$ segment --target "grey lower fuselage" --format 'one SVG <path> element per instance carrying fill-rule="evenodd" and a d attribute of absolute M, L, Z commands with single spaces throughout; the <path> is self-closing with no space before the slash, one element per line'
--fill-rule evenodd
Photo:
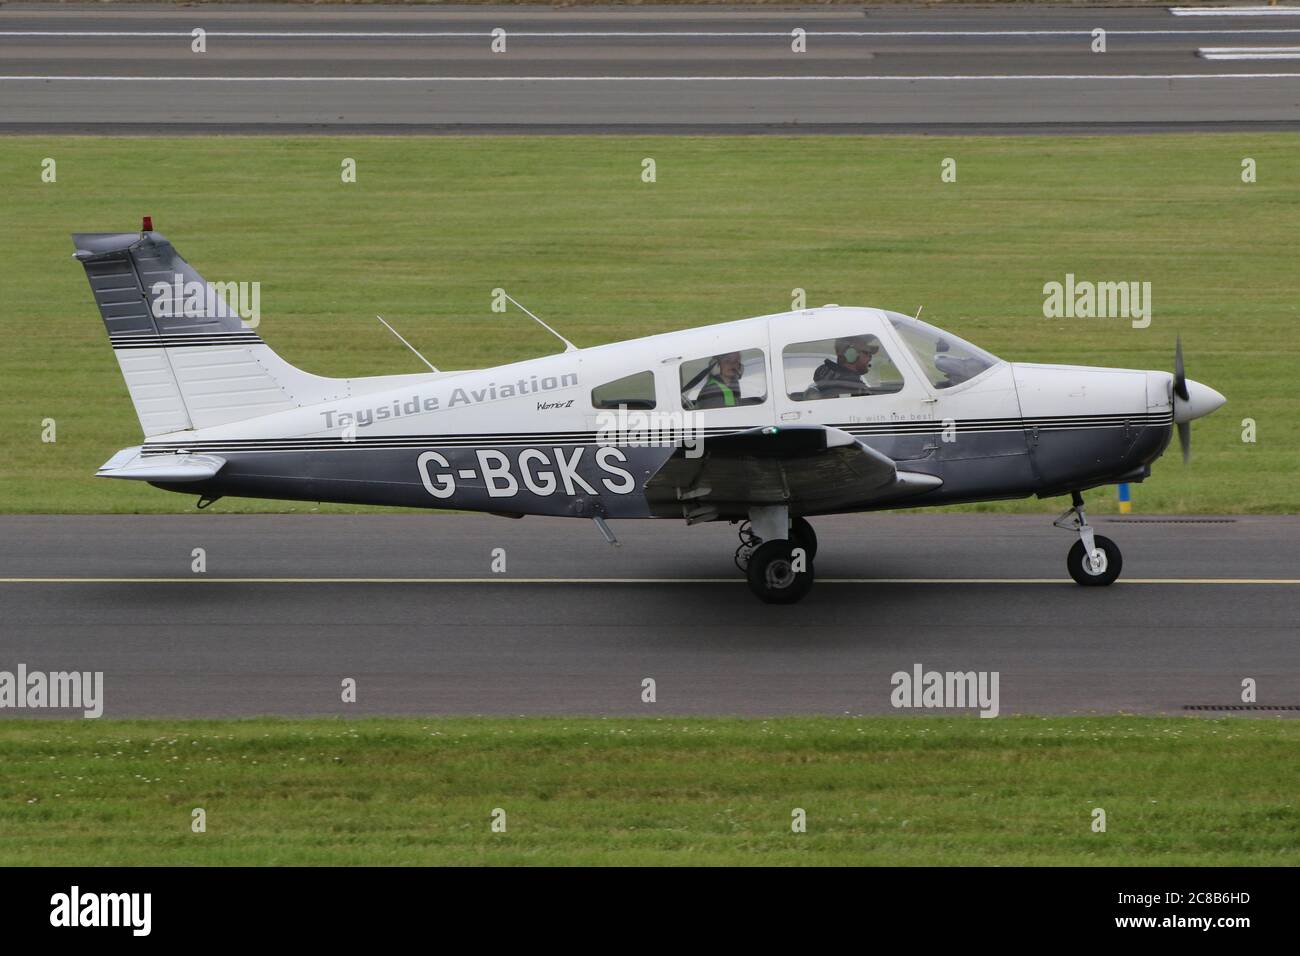
<path fill-rule="evenodd" d="M 588 434 L 547 435 L 413 436 L 368 440 L 263 440 L 144 446 L 157 453 L 180 451 L 218 455 L 227 461 L 217 476 L 201 482 L 156 483 L 159 488 L 212 498 L 228 496 L 576 517 L 683 517 L 679 501 L 647 496 L 646 483 L 678 449 L 675 445 L 603 444 L 594 430 Z M 1062 424 L 1053 417 L 1029 418 L 962 435 L 963 422 L 910 424 L 892 432 L 874 426 L 837 425 L 896 461 L 901 469 L 942 479 L 941 487 L 891 502 L 865 501 L 834 509 L 842 512 L 930 506 L 994 499 L 1058 495 L 1114 482 L 1142 480 L 1171 439 L 1172 425 L 1136 413 L 1132 417 L 1098 416 L 1095 423 Z M 743 502 L 723 511 L 721 517 L 744 517 Z M 944 427 L 955 430 L 961 440 L 942 441 Z M 708 433 L 699 440 L 701 452 L 708 453 Z M 795 514 L 804 513 L 796 500 L 790 507 Z"/>

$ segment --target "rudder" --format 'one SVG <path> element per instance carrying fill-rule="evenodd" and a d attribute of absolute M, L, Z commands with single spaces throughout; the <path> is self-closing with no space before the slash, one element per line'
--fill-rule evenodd
<path fill-rule="evenodd" d="M 140 233 L 74 233 L 75 258 L 82 263 L 146 437 L 214 426 L 347 396 L 349 381 L 311 375 L 281 360 L 227 302 L 220 287 L 207 283 L 146 220 Z M 184 289 L 200 292 L 185 298 Z"/>

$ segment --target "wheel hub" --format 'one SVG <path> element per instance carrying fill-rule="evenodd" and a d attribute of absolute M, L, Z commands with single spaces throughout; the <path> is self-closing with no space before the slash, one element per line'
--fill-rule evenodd
<path fill-rule="evenodd" d="M 783 560 L 776 560 L 769 564 L 765 572 L 765 580 L 770 587 L 781 589 L 788 587 L 793 583 L 795 576 L 791 562 Z"/>

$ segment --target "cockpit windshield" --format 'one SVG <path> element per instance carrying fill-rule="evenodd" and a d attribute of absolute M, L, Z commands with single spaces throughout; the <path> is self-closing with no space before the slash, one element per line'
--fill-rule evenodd
<path fill-rule="evenodd" d="M 960 384 L 977 376 L 1002 361 L 995 356 L 952 334 L 921 321 L 898 313 L 885 312 L 897 332 L 935 388 L 945 388 Z"/>

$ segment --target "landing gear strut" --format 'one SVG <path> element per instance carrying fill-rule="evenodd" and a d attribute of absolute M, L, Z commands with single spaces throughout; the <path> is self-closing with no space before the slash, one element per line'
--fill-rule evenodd
<path fill-rule="evenodd" d="M 740 523 L 738 535 L 741 542 L 736 551 L 734 560 L 741 573 L 746 573 L 751 556 L 764 541 L 753 531 L 751 522 L 747 520 Z M 807 519 L 800 516 L 790 520 L 790 539 L 805 550 L 809 560 L 814 559 L 817 553 L 818 541 L 815 531 Z"/>
<path fill-rule="evenodd" d="M 1069 552 L 1067 558 L 1067 566 L 1072 579 L 1078 584 L 1084 586 L 1107 586 L 1119 578 L 1122 568 L 1122 556 L 1118 547 L 1111 539 L 1094 533 L 1092 526 L 1088 524 L 1081 493 L 1072 492 L 1072 506 L 1053 523 L 1057 527 L 1078 532 L 1079 538 Z"/>
<path fill-rule="evenodd" d="M 750 520 L 743 523 L 738 531 L 741 543 L 735 555 L 736 567 L 745 572 L 752 592 L 766 603 L 792 604 L 803 598 L 812 587 L 814 580 L 813 558 L 816 552 L 817 540 L 811 525 L 802 516 L 790 520 L 786 506 L 751 508 Z"/>

